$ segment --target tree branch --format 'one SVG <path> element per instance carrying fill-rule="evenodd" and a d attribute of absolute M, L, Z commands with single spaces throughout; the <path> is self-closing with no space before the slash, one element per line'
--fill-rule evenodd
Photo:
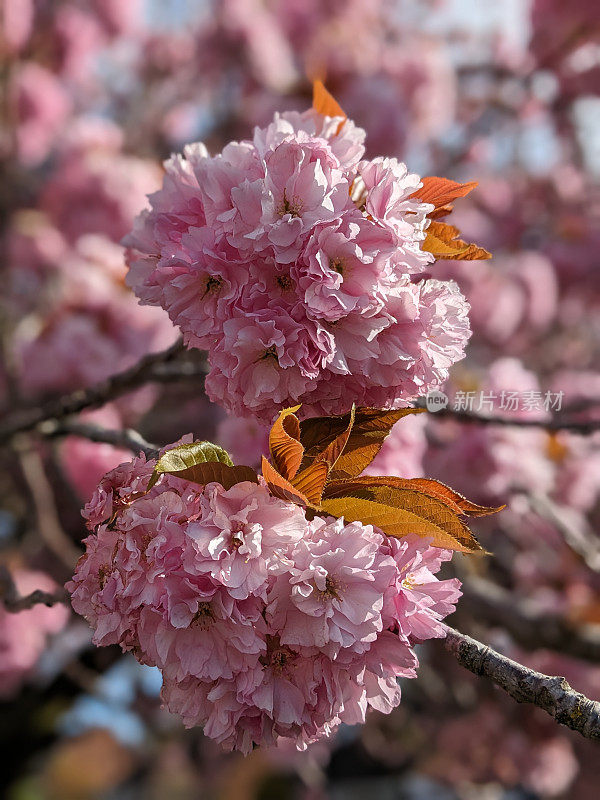
<path fill-rule="evenodd" d="M 435 419 L 453 419 L 464 424 L 475 424 L 492 425 L 508 427 L 539 428 L 551 432 L 568 431 L 584 435 L 593 433 L 600 430 L 600 419 L 588 420 L 581 420 L 565 419 L 561 416 L 555 416 L 546 420 L 523 418 L 488 416 L 479 414 L 471 411 L 460 410 L 447 407 L 431 413 L 435 415 Z M 420 400 L 412 404 L 415 407 L 426 408 L 425 401 Z M 596 403 L 589 408 L 597 408 Z"/>
<path fill-rule="evenodd" d="M 462 585 L 464 601 L 461 605 L 462 609 L 472 607 L 474 620 L 478 622 L 483 621 L 494 626 L 500 627 L 508 632 L 515 642 L 529 651 L 540 649 L 553 650 L 565 655 L 596 663 L 600 663 L 600 625 L 588 625 L 576 626 L 559 616 L 545 612 L 533 602 L 526 599 L 516 602 L 510 592 L 491 582 L 480 578 L 467 578 Z"/>
<path fill-rule="evenodd" d="M 147 355 L 132 367 L 114 375 L 99 383 L 86 389 L 77 390 L 37 406 L 25 409 L 7 417 L 0 426 L 0 444 L 10 440 L 15 434 L 31 430 L 46 420 L 53 419 L 59 420 L 85 410 L 100 406 L 111 400 L 150 382 L 159 382 L 171 380 L 175 377 L 189 377 L 204 374 L 205 370 L 199 372 L 196 365 L 183 365 L 179 374 L 167 369 L 172 361 L 184 351 L 184 344 L 180 340 L 164 351 Z"/>
<path fill-rule="evenodd" d="M 135 365 L 91 387 L 73 392 L 7 416 L 0 425 L 0 444 L 7 442 L 16 434 L 31 430 L 47 420 L 59 420 L 87 409 L 98 407 L 149 382 L 164 382 L 202 378 L 206 375 L 207 365 L 189 360 L 176 360 L 185 350 L 181 339 L 167 350 L 147 355 Z M 551 431 L 566 430 L 582 434 L 587 434 L 600 430 L 600 419 L 581 421 L 555 417 L 549 420 L 518 419 L 507 417 L 489 417 L 471 412 L 446 408 L 436 412 L 436 418 L 453 418 L 460 422 L 518 427 L 536 427 Z M 412 405 L 425 408 L 425 402 L 421 399 Z"/>
<path fill-rule="evenodd" d="M 13 613 L 18 613 L 24 610 L 29 610 L 34 606 L 40 604 L 51 606 L 60 603 L 68 604 L 69 600 L 69 596 L 64 589 L 58 589 L 52 593 L 41 590 L 36 590 L 29 594 L 24 596 L 19 594 L 15 583 L 8 569 L 4 566 L 0 566 L 0 598 L 6 611 Z"/>
<path fill-rule="evenodd" d="M 57 511 L 54 492 L 48 480 L 40 454 L 35 448 L 30 447 L 26 440 L 17 438 L 15 442 L 15 448 L 24 478 L 29 488 L 30 493 L 37 524 L 36 528 L 38 534 L 48 547 L 62 562 L 70 573 L 81 554 L 80 550 L 64 531 Z"/>
<path fill-rule="evenodd" d="M 564 677 L 545 675 L 522 665 L 504 656 L 478 641 L 449 627 L 444 642 L 446 648 L 462 666 L 477 676 L 486 676 L 519 703 L 530 703 L 542 709 L 558 722 L 576 731 L 586 738 L 600 741 L 600 702 L 591 700 L 572 689 Z"/>
<path fill-rule="evenodd" d="M 39 425 L 39 431 L 42 435 L 50 437 L 75 436 L 83 438 L 93 442 L 109 444 L 118 447 L 131 450 L 137 456 L 142 451 L 148 460 L 158 457 L 159 448 L 155 445 L 146 441 L 138 432 L 130 428 L 119 430 L 110 430 L 87 422 L 83 423 L 76 420 L 47 420 Z"/>
<path fill-rule="evenodd" d="M 528 493 L 523 495 L 535 513 L 542 518 L 547 520 L 559 531 L 568 547 L 580 556 L 591 570 L 595 572 L 600 572 L 600 540 L 586 518 L 574 520 L 571 514 L 571 509 L 560 506 L 549 497 L 541 493 Z"/>

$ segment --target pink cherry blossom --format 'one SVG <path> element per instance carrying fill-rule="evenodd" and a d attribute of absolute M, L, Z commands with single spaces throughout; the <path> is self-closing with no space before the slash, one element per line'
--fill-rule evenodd
<path fill-rule="evenodd" d="M 385 588 L 389 583 L 394 568 L 389 557 L 381 553 L 381 535 L 357 522 L 345 526 L 342 519 L 327 524 L 321 519 L 316 519 L 290 554 L 293 565 L 274 583 L 266 617 L 280 633 L 280 642 L 294 646 L 317 646 L 333 658 L 337 656 L 339 648 L 352 648 L 360 652 L 366 649 L 365 644 L 375 640 L 382 629 L 381 613 Z"/>
<path fill-rule="evenodd" d="M 407 417 L 394 426 L 385 440 L 381 449 L 369 466 L 364 470 L 363 475 L 393 475 L 404 478 L 420 477 L 424 475 L 423 458 L 427 449 L 427 443 L 425 431 L 426 422 L 425 415 L 420 415 Z"/>
<path fill-rule="evenodd" d="M 268 455 L 268 427 L 262 424 L 254 418 L 235 417 L 227 415 L 217 426 L 216 441 L 230 453 L 235 463 L 259 467 L 262 455 Z"/>
<path fill-rule="evenodd" d="M 18 121 L 16 131 L 18 157 L 26 166 L 36 166 L 46 159 L 72 109 L 72 101 L 60 82 L 53 73 L 33 61 L 26 62 L 16 70 L 10 90 L 11 101 Z"/>
<path fill-rule="evenodd" d="M 422 272 L 433 259 L 431 254 L 420 249 L 419 242 L 425 239 L 425 221 L 427 212 L 433 210 L 432 206 L 410 197 L 422 184 L 419 176 L 409 172 L 406 165 L 394 158 L 384 158 L 380 157 L 369 161 L 362 161 L 358 166 L 358 181 L 355 189 L 366 212 L 395 235 L 397 250 L 394 260 L 403 272 Z"/>
<path fill-rule="evenodd" d="M 71 135 L 62 149 L 57 167 L 51 177 L 45 184 L 41 202 L 48 215 L 67 238 L 74 243 L 81 235 L 88 233 L 104 234 L 114 241 L 118 241 L 131 227 L 135 216 L 146 204 L 146 195 L 156 189 L 160 181 L 160 172 L 153 162 L 118 152 L 115 147 L 114 134 L 109 125 L 89 122 L 88 126 L 80 124 Z"/>
<path fill-rule="evenodd" d="M 336 224 L 317 227 L 305 248 L 302 257 L 292 266 L 290 273 L 296 285 L 303 293 L 308 315 L 314 318 L 335 322 L 353 312 L 372 314 L 382 309 L 385 303 L 385 281 L 388 270 L 388 261 L 394 250 L 392 237 L 368 224 L 355 208 L 339 218 Z"/>
<path fill-rule="evenodd" d="M 255 310 L 253 315 L 244 314 L 241 310 L 224 322 L 222 339 L 212 351 L 212 368 L 206 380 L 206 390 L 211 400 L 231 409 L 239 415 L 247 414 L 247 409 L 255 409 L 257 414 L 266 407 L 271 415 L 291 397 L 300 397 L 305 390 L 315 388 L 323 366 L 331 359 L 333 348 L 333 337 L 321 326 L 306 319 L 297 321 L 284 307 L 266 307 Z"/>
<path fill-rule="evenodd" d="M 239 483 L 227 490 L 215 482 L 202 486 L 165 474 L 147 491 L 155 462 L 140 456 L 106 474 L 84 511 L 91 534 L 72 581 L 67 585 L 74 607 L 93 627 L 95 644 L 119 644 L 143 663 L 159 667 L 163 677 L 162 699 L 169 710 L 180 715 L 187 726 L 203 725 L 205 734 L 227 747 L 249 752 L 256 743 L 267 747 L 289 739 L 299 750 L 329 734 L 341 724 L 363 723 L 369 708 L 388 714 L 401 700 L 397 677 L 415 678 L 417 662 L 411 643 L 443 634 L 442 618 L 452 611 L 460 593 L 458 580 L 438 581 L 434 574 L 450 555 L 415 537 L 391 541 L 376 528 L 329 517 L 307 521 L 303 509 L 272 496 L 263 481 Z"/>
<path fill-rule="evenodd" d="M 190 145 L 167 162 L 163 188 L 150 197 L 151 208 L 141 213 L 126 241 L 130 270 L 127 281 L 143 303 L 165 307 L 188 345 L 208 350 L 210 369 L 205 383 L 210 397 L 236 416 L 254 416 L 267 424 L 282 406 L 303 402 L 303 413 L 340 413 L 353 404 L 386 407 L 398 406 L 447 380 L 450 365 L 462 358 L 469 331 L 466 302 L 453 282 L 426 279 L 425 270 L 434 258 L 422 248 L 430 206 L 410 196 L 421 186 L 420 178 L 396 159 L 362 160 L 364 132 L 347 119 L 325 117 L 313 111 L 278 113 L 267 127 L 255 129 L 252 141 L 232 142 L 212 159 L 203 144 Z"/>
<path fill-rule="evenodd" d="M 268 575 L 267 568 L 269 563 L 283 556 L 291 543 L 298 541 L 301 535 L 297 514 L 291 505 L 285 508 L 269 502 L 268 491 L 260 485 L 253 489 L 240 484 L 226 492 L 216 483 L 210 490 L 206 489 L 205 498 L 198 520 L 188 526 L 188 535 L 194 542 L 193 564 L 189 569 L 209 574 L 228 590 L 234 599 L 244 599 L 251 594 L 260 594 L 266 592 Z"/>
<path fill-rule="evenodd" d="M 453 611 L 456 603 L 460 596 L 460 581 L 454 579 L 439 581 L 435 576 L 443 562 L 451 560 L 452 552 L 431 547 L 424 549 L 416 538 L 406 537 L 400 540 L 390 539 L 388 541 L 398 572 L 397 579 L 392 591 L 388 597 L 391 601 L 393 610 L 387 609 L 403 634 L 414 639 L 423 639 L 445 636 L 445 627 L 440 621 Z"/>
<path fill-rule="evenodd" d="M 81 499 L 86 501 L 90 498 L 103 475 L 110 470 L 118 466 L 129 454 L 126 450 L 104 443 L 93 442 L 81 437 L 72 436 L 65 438 L 60 447 L 61 463 L 67 477 Z M 82 414 L 80 418 L 82 422 L 96 424 L 109 429 L 117 430 L 123 426 L 123 418 L 116 407 L 108 405 L 100 409 Z"/>
<path fill-rule="evenodd" d="M 29 394 L 66 390 L 94 383 L 132 364 L 149 351 L 164 348 L 174 341 L 176 332 L 165 314 L 158 309 L 141 307 L 123 285 L 123 258 L 121 248 L 103 236 L 84 236 L 79 239 L 76 248 L 68 250 L 60 238 L 52 239 L 41 229 L 48 254 L 31 254 L 44 263 L 51 254 L 50 268 L 34 276 L 40 287 L 38 306 L 22 319 L 14 337 L 13 347 L 22 388 Z M 21 272 L 15 262 L 15 277 Z M 60 371 L 56 368 L 57 358 L 61 365 Z"/>
<path fill-rule="evenodd" d="M 16 691 L 32 672 L 40 656 L 46 647 L 48 637 L 59 632 L 66 624 L 69 614 L 66 607 L 60 603 L 50 607 L 39 604 L 29 609 L 12 614 L 0 606 L 0 696 L 7 699 Z M 19 595 L 26 595 L 38 589 L 49 592 L 56 590 L 54 582 L 44 573 L 25 569 L 16 569 L 11 572 Z"/>
<path fill-rule="evenodd" d="M 1 32 L 3 44 L 13 50 L 18 51 L 25 45 L 31 33 L 34 14 L 33 0 L 2 0 L 2 9 Z"/>
<path fill-rule="evenodd" d="M 296 261 L 307 234 L 317 225 L 336 219 L 342 211 L 350 206 L 349 185 L 333 154 L 327 145 L 300 132 L 295 139 L 287 139 L 264 155 L 265 179 L 262 200 L 262 213 L 259 225 L 251 234 L 261 250 L 265 246 L 272 246 L 277 261 L 284 264 Z"/>

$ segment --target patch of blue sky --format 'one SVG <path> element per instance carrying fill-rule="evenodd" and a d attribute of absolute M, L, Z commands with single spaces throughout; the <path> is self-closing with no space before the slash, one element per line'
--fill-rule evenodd
<path fill-rule="evenodd" d="M 151 28 L 161 31 L 169 30 L 176 31 L 195 23 L 213 13 L 214 0 L 145 0 L 145 9 L 144 13 L 146 24 Z"/>
<path fill-rule="evenodd" d="M 463 33 L 472 34 L 478 41 L 479 47 L 465 49 L 463 42 L 452 50 L 458 61 L 462 61 L 461 52 L 471 60 L 474 56 L 478 58 L 492 55 L 488 46 L 490 37 L 500 36 L 510 46 L 522 51 L 526 49 L 530 36 L 530 12 L 531 0 L 495 0 L 491 2 L 483 0 L 447 0 L 422 16 L 422 27 L 434 34 L 443 35 L 450 32 L 459 34 Z"/>
<path fill-rule="evenodd" d="M 128 745 L 137 745 L 143 742 L 147 733 L 143 721 L 130 707 L 138 690 L 150 696 L 158 696 L 162 682 L 162 678 L 158 669 L 138 664 L 132 657 L 126 656 L 110 668 L 96 683 L 93 694 L 82 695 L 60 719 L 57 726 L 60 733 L 67 735 L 76 735 L 90 729 L 100 727 L 108 730 L 120 741 Z"/>
<path fill-rule="evenodd" d="M 125 707 L 113 704 L 96 697 L 86 695 L 79 698 L 74 704 L 69 711 L 62 716 L 58 724 L 58 730 L 62 735 L 71 736 L 78 735 L 88 730 L 99 728 L 108 730 L 116 739 L 124 744 L 134 746 L 142 744 L 145 739 L 145 727 L 139 716 Z"/>
<path fill-rule="evenodd" d="M 521 126 L 517 141 L 517 155 L 521 166 L 533 175 L 547 175 L 559 164 L 562 155 L 560 142 L 552 125 L 547 118 L 541 117 L 530 120 Z"/>

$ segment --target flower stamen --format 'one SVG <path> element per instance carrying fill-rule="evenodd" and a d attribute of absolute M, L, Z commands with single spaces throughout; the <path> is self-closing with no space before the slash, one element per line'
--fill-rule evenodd
<path fill-rule="evenodd" d="M 198 610 L 192 619 L 191 626 L 198 627 L 203 630 L 207 630 L 215 619 L 214 613 L 209 602 L 201 602 L 198 606 Z"/>
<path fill-rule="evenodd" d="M 294 290 L 294 283 L 289 275 L 285 274 L 281 274 L 276 276 L 276 282 L 282 291 L 286 292 Z"/>
<path fill-rule="evenodd" d="M 319 596 L 322 601 L 325 601 L 333 599 L 339 600 L 342 587 L 338 581 L 330 575 L 327 575 L 325 582 L 325 586 L 324 590 L 319 590 Z"/>
<path fill-rule="evenodd" d="M 329 259 L 329 267 L 334 271 L 343 276 L 345 271 L 345 263 L 344 259 L 339 257 Z"/>
<path fill-rule="evenodd" d="M 218 292 L 222 285 L 222 280 L 213 276 L 208 276 L 207 280 L 204 293 L 201 299 L 203 299 L 209 294 Z"/>
<path fill-rule="evenodd" d="M 288 198 L 284 187 L 282 202 L 277 210 L 278 215 L 281 217 L 288 215 L 294 218 L 300 217 L 303 206 L 303 202 L 301 198 L 294 196 L 291 201 Z"/>

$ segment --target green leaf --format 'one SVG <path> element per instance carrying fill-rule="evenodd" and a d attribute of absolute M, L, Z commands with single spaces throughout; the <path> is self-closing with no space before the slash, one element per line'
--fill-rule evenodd
<path fill-rule="evenodd" d="M 246 481 L 258 483 L 258 476 L 255 470 L 248 466 L 231 466 L 215 461 L 198 464 L 180 471 L 168 473 L 174 477 L 180 478 L 199 485 L 204 486 L 209 483 L 216 482 L 222 485 L 226 490 L 239 483 Z"/>
<path fill-rule="evenodd" d="M 198 465 L 212 462 L 216 462 L 230 467 L 234 466 L 232 459 L 224 449 L 210 442 L 203 441 L 180 445 L 165 452 L 158 460 L 148 486 L 148 490 L 152 488 L 162 474 L 174 474 L 188 471 Z M 178 477 L 184 477 L 189 480 L 193 479 L 179 473 Z"/>

